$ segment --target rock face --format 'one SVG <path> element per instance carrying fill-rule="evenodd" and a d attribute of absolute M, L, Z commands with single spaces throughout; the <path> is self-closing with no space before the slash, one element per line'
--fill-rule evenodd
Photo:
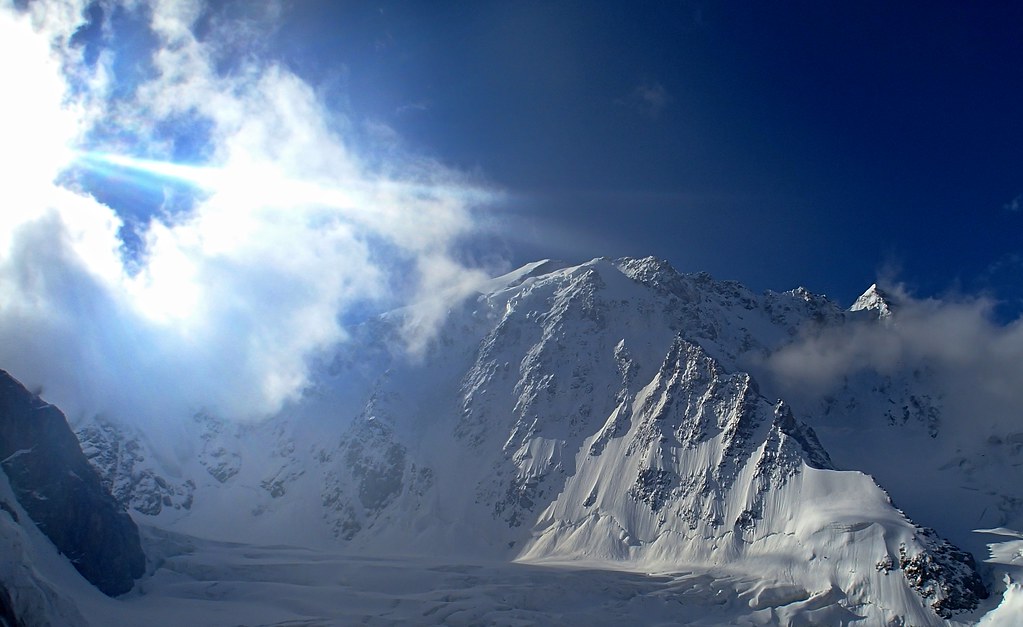
<path fill-rule="evenodd" d="M 24 624 L 15 616 L 12 601 L 6 589 L 0 583 L 0 627 L 20 627 Z"/>
<path fill-rule="evenodd" d="M 93 422 L 78 430 L 76 434 L 86 457 L 99 473 L 104 486 L 118 502 L 127 508 L 148 515 L 158 515 L 165 509 L 186 510 L 191 507 L 195 485 L 191 480 L 176 482 L 161 475 L 146 457 L 144 440 L 128 426 L 112 423 L 97 417 Z"/>
<path fill-rule="evenodd" d="M 7 476 L 18 501 L 38 527 L 85 578 L 107 595 L 126 593 L 144 572 L 145 561 L 136 524 L 103 486 L 96 471 L 88 462 L 62 413 L 26 389 L 6 372 L 0 370 L 0 465 Z"/>
<path fill-rule="evenodd" d="M 977 572 L 974 558 L 940 537 L 931 529 L 922 529 L 917 537 L 927 550 L 910 558 L 903 547 L 899 547 L 900 566 L 911 586 L 924 598 L 932 601 L 931 605 L 939 616 L 950 619 L 957 611 L 975 608 L 977 598 L 987 598 L 987 592 Z"/>

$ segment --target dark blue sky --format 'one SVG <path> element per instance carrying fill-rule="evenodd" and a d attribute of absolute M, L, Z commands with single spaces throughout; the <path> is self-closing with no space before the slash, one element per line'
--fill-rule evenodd
<path fill-rule="evenodd" d="M 1023 160 L 1023 3 L 902 3 L 488 2 L 300 2 L 285 5 L 263 50 L 321 89 L 331 106 L 356 121 L 378 121 L 392 128 L 415 151 L 477 174 L 506 192 L 506 200 L 490 211 L 491 236 L 469 249 L 482 256 L 494 250 L 516 264 L 544 256 L 583 260 L 594 256 L 653 255 L 669 259 L 677 268 L 743 281 L 755 289 L 786 289 L 801 284 L 848 304 L 881 273 L 892 273 L 920 295 L 989 292 L 1004 301 L 1001 316 L 1015 316 L 1023 301 Z M 250 3 L 225 3 L 216 10 L 232 17 L 258 11 Z"/>

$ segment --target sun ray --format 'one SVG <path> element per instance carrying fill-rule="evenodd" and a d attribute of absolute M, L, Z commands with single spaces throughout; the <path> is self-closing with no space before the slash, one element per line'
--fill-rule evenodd
<path fill-rule="evenodd" d="M 107 152 L 82 151 L 77 154 L 76 161 L 81 167 L 101 175 L 130 171 L 146 176 L 177 181 L 211 193 L 226 193 L 237 195 L 244 190 L 259 204 L 306 205 L 341 208 L 353 213 L 368 211 L 374 203 L 359 202 L 382 196 L 398 196 L 422 198 L 443 197 L 456 194 L 466 201 L 482 202 L 492 199 L 494 195 L 492 191 L 459 183 L 428 185 L 383 177 L 355 183 L 335 183 L 329 184 L 285 176 L 270 164 L 192 165 L 130 156 Z M 383 210 L 378 206 L 375 211 Z"/>
<path fill-rule="evenodd" d="M 216 167 L 181 164 L 172 162 L 146 159 L 106 152 L 88 151 L 81 151 L 77 154 L 76 163 L 85 169 L 104 175 L 125 170 L 160 178 L 171 179 L 205 189 L 214 189 L 222 176 Z"/>

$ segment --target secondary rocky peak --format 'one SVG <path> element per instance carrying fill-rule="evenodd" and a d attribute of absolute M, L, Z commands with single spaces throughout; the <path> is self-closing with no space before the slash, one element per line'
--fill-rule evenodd
<path fill-rule="evenodd" d="M 870 286 L 853 304 L 848 311 L 866 311 L 875 312 L 878 319 L 887 319 L 892 316 L 894 309 L 891 296 L 886 292 L 880 288 L 875 283 Z"/>

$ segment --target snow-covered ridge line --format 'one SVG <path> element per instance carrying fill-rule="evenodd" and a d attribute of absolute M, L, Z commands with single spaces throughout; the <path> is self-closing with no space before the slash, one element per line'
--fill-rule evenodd
<path fill-rule="evenodd" d="M 540 261 L 488 282 L 477 295 L 452 306 L 439 335 L 420 361 L 408 362 L 386 347 L 405 312 L 398 312 L 354 330 L 354 341 L 319 373 L 308 396 L 265 424 L 241 428 L 208 416 L 191 423 L 182 442 L 121 442 L 117 461 L 104 456 L 98 443 L 94 459 L 138 516 L 165 528 L 225 539 L 342 547 L 357 553 L 449 556 L 528 561 L 579 561 L 650 572 L 690 567 L 732 569 L 787 587 L 793 611 L 820 623 L 855 619 L 934 624 L 976 606 L 985 593 L 971 556 L 897 510 L 871 474 L 907 460 L 873 458 L 863 446 L 924 446 L 942 439 L 916 429 L 939 411 L 924 374 L 848 383 L 847 395 L 802 414 L 779 400 L 757 367 L 773 352 L 810 333 L 878 322 L 877 318 L 851 314 L 830 300 L 803 289 L 755 294 L 738 283 L 678 272 L 665 262 L 651 259 L 597 259 L 576 266 Z M 125 432 L 84 425 L 79 435 L 96 443 Z M 849 424 L 863 424 L 861 440 L 849 437 Z"/>

